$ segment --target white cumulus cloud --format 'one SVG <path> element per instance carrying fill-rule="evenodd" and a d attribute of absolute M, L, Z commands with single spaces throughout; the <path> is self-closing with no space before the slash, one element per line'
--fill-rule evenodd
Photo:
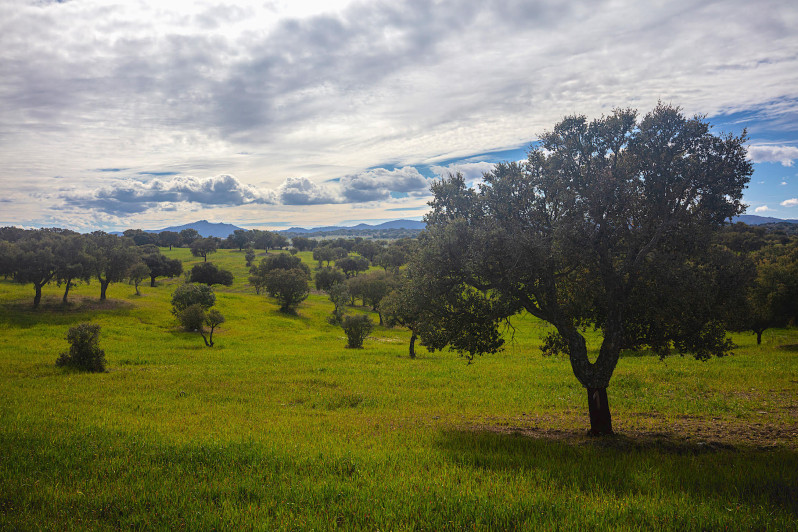
<path fill-rule="evenodd" d="M 783 166 L 792 167 L 795 159 L 798 159 L 798 147 L 779 145 L 753 145 L 748 148 L 748 154 L 751 161 L 755 163 L 770 162 L 780 162 Z"/>
<path fill-rule="evenodd" d="M 791 207 L 798 206 L 798 198 L 792 198 L 781 202 L 780 206 Z"/>
<path fill-rule="evenodd" d="M 771 210 L 767 205 L 761 205 L 763 206 L 756 207 L 755 210 L 756 213 L 767 212 Z"/>

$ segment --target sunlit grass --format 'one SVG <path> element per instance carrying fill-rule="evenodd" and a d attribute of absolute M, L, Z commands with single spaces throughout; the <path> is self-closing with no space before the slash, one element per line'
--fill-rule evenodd
<path fill-rule="evenodd" d="M 217 306 L 228 320 L 214 336 L 217 346 L 207 349 L 198 335 L 181 331 L 170 312 L 170 294 L 181 280 L 159 280 L 156 288 L 111 284 L 107 302 L 100 304 L 97 282 L 75 288 L 68 307 L 60 306 L 61 289 L 46 286 L 42 308 L 32 310 L 33 288 L 0 281 L 0 529 L 143 528 L 444 529 L 448 528 L 543 529 L 792 529 L 798 521 L 798 393 L 798 353 L 778 346 L 798 344 L 795 330 L 768 331 L 759 347 L 753 335 L 735 335 L 736 355 L 704 362 L 678 357 L 626 356 L 620 362 L 608 392 L 618 438 L 587 439 L 586 397 L 564 358 L 542 358 L 537 347 L 546 327 L 529 317 L 515 319 L 515 338 L 502 353 L 476 359 L 472 365 L 450 352 L 421 353 L 417 361 L 407 358 L 408 332 L 377 327 L 362 350 L 346 349 L 343 330 L 326 323 L 332 306 L 324 294 L 311 294 L 294 317 L 278 312 L 275 302 L 249 288 L 243 252 L 223 250 L 208 258 L 237 276 L 232 288 L 217 288 Z M 85 374 L 54 367 L 69 327 L 86 320 L 99 324 L 109 372 Z M 200 261 L 183 248 L 165 252 L 184 261 L 186 269 Z M 309 251 L 299 255 L 315 268 Z"/>

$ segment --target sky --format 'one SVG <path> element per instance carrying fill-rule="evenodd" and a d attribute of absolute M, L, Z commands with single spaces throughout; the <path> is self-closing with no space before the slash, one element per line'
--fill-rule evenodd
<path fill-rule="evenodd" d="M 644 115 L 660 101 L 706 117 L 715 132 L 739 134 L 746 128 L 754 174 L 744 196 L 750 214 L 798 220 L 798 1 L 782 1 L 484 0 L 466 1 L 304 1 L 0 0 L 0 226 L 63 227 L 81 231 L 161 228 L 202 219 L 264 229 L 374 223 L 395 219 L 420 219 L 428 209 L 430 182 L 445 173 L 459 171 L 474 183 L 498 161 L 521 160 L 533 142 L 563 117 L 576 114 L 595 119 L 617 108 L 636 108 Z"/>

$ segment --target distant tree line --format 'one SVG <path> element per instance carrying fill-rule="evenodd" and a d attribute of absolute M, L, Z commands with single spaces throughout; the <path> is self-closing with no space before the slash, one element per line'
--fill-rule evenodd
<path fill-rule="evenodd" d="M 42 288 L 51 282 L 64 287 L 63 302 L 67 303 L 70 289 L 80 282 L 88 282 L 93 279 L 99 283 L 100 300 L 105 300 L 108 286 L 112 283 L 129 281 L 136 286 L 137 293 L 139 283 L 149 277 L 153 287 L 157 277 L 174 277 L 182 274 L 182 262 L 176 259 L 170 259 L 161 254 L 157 246 L 150 244 L 137 246 L 133 238 L 121 237 L 99 231 L 88 234 L 81 234 L 68 230 L 56 228 L 25 230 L 14 227 L 0 228 L 0 274 L 22 284 L 32 284 L 35 292 L 33 304 L 35 308 L 40 304 Z"/>

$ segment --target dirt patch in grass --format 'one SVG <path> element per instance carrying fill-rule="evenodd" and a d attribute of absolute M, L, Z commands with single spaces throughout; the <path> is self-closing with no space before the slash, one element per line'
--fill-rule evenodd
<path fill-rule="evenodd" d="M 488 432 L 500 434 L 511 434 L 538 439 L 547 439 L 567 442 L 573 444 L 587 444 L 634 449 L 655 447 L 665 452 L 692 453 L 749 448 L 767 449 L 774 448 L 798 449 L 798 423 L 771 423 L 764 419 L 760 422 L 740 422 L 690 415 L 679 416 L 670 419 L 659 413 L 624 415 L 613 420 L 616 436 L 595 438 L 588 435 L 589 423 L 586 412 L 582 417 L 568 411 L 564 416 L 560 414 L 524 415 L 510 419 L 494 419 L 486 418 L 475 423 L 467 423 L 457 429 L 478 432 Z"/>

